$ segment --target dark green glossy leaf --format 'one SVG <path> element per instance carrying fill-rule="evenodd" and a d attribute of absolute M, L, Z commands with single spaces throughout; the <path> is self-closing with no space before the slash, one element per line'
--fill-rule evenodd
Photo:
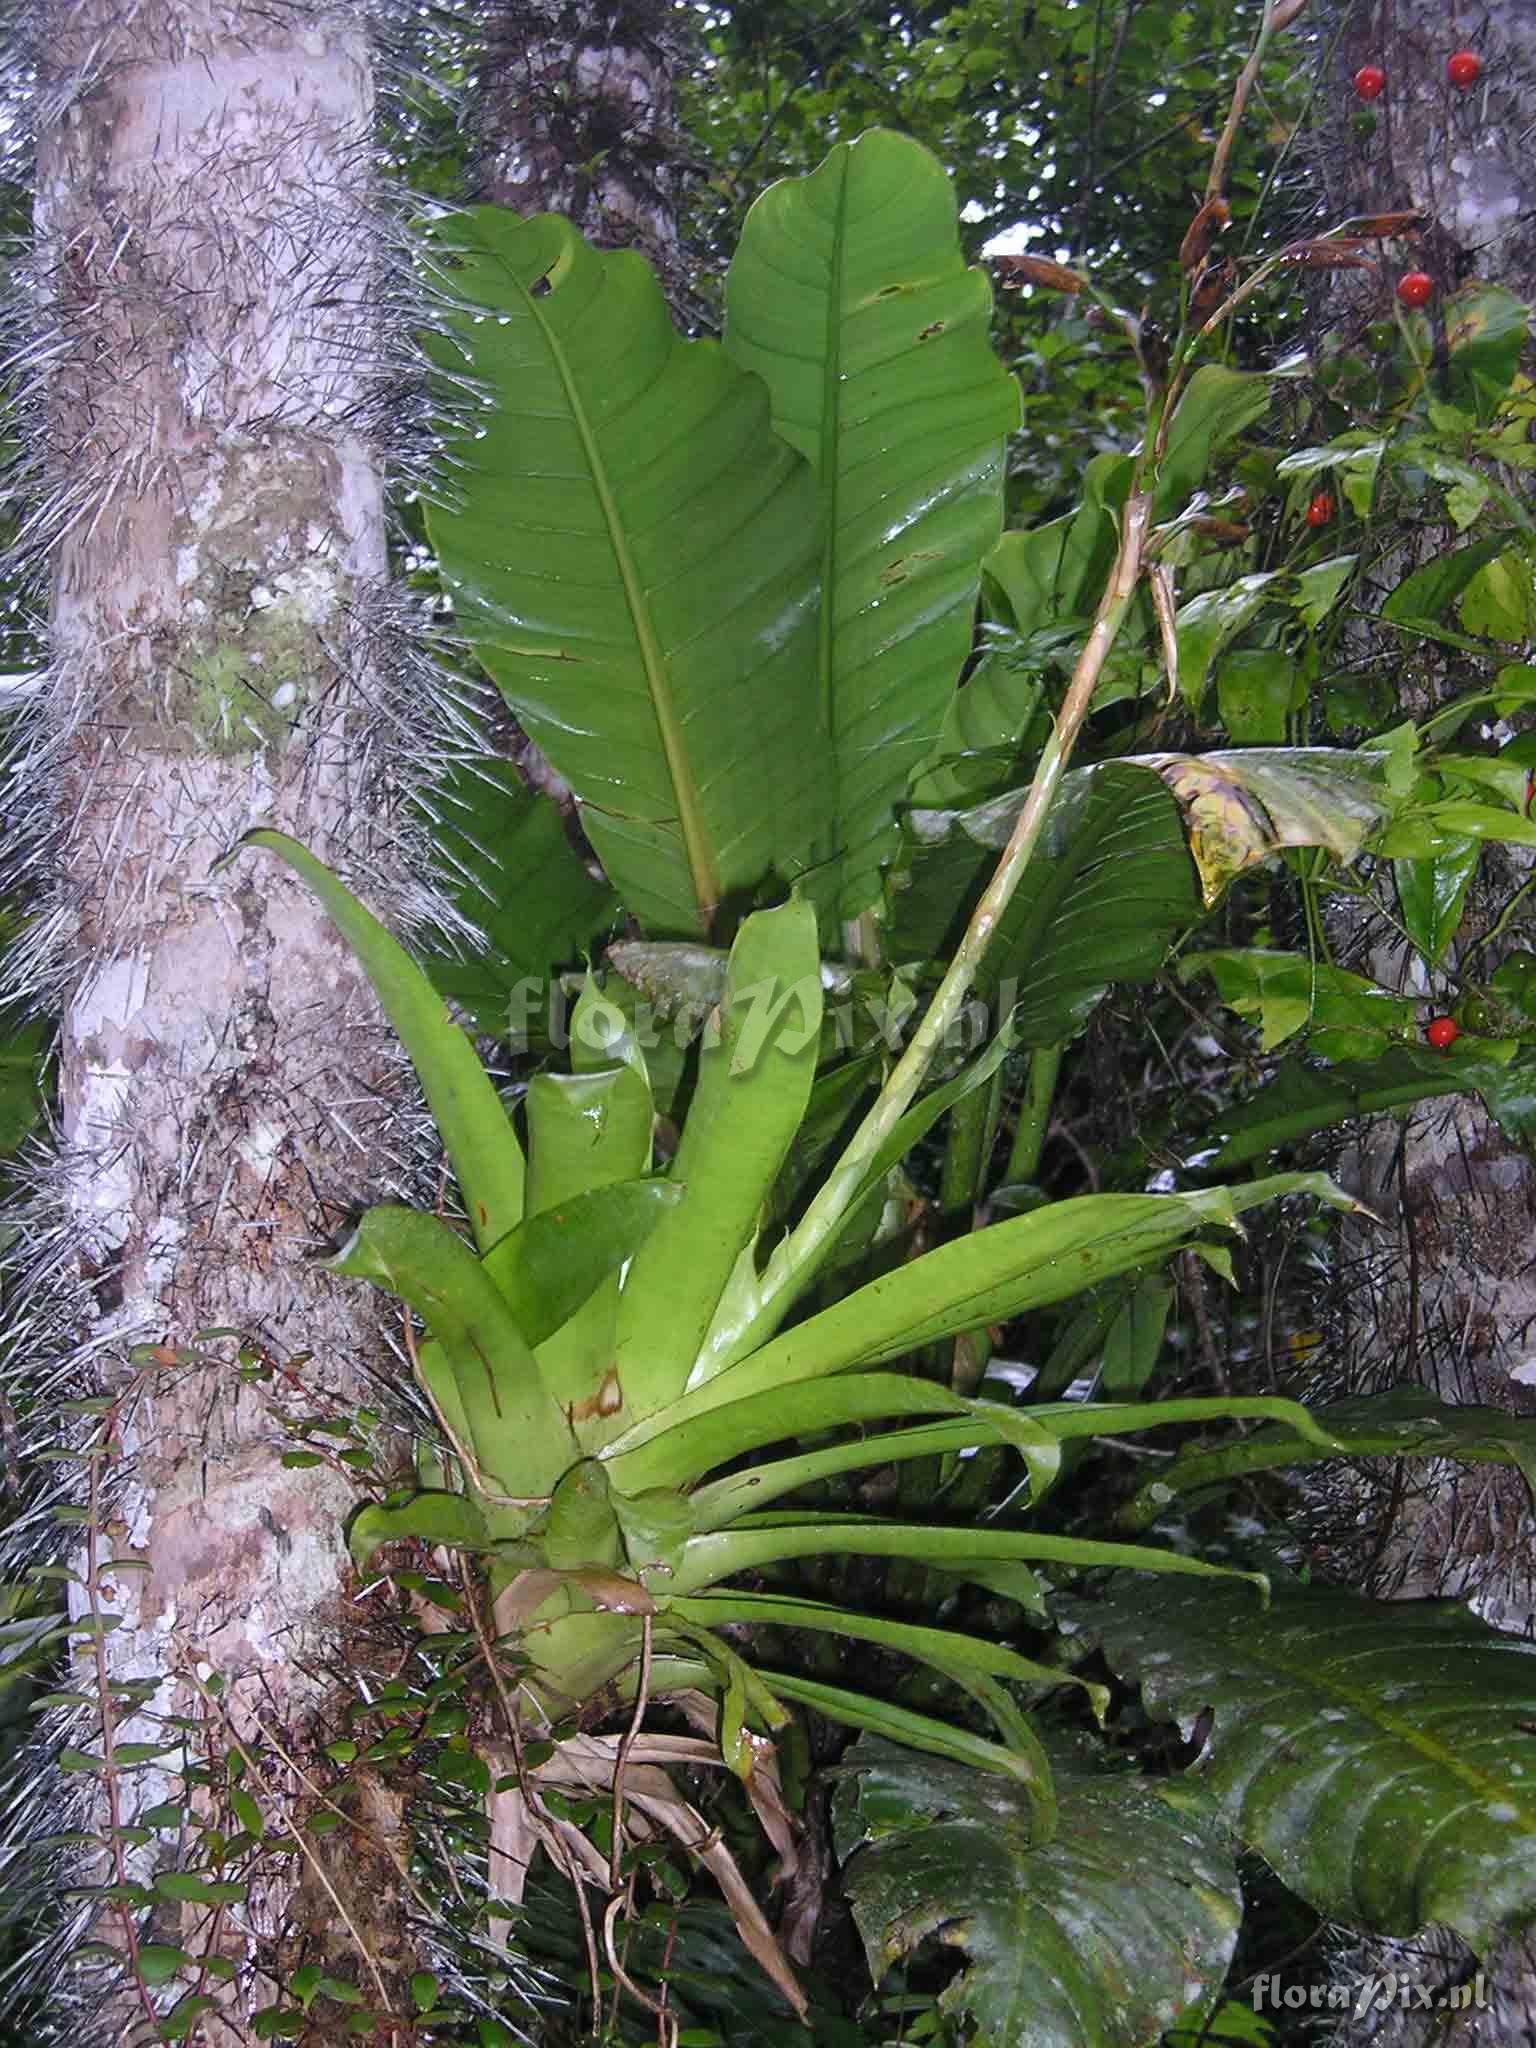
<path fill-rule="evenodd" d="M 484 945 L 423 953 L 422 963 L 435 987 L 461 1007 L 480 1031 L 493 1036 L 538 1036 L 547 1026 L 552 971 L 577 966 L 583 947 L 614 920 L 618 902 L 611 887 L 591 874 L 572 846 L 555 803 L 525 784 L 510 761 L 481 755 L 459 765 L 436 782 L 421 801 L 431 820 L 433 849 L 454 903 L 485 937 Z"/>
<path fill-rule="evenodd" d="M 877 1978 L 930 1939 L 963 1948 L 968 1966 L 941 1994 L 941 2010 L 970 2021 L 989 2048 L 1112 2048 L 1151 2048 L 1174 2023 L 1197 2025 L 1219 1996 L 1242 1917 L 1241 1887 L 1220 1827 L 1198 1812 L 1176 1810 L 1136 1775 L 1093 1774 L 1054 1757 L 1059 1816 L 1056 1840 L 1040 1846 L 1028 1803 L 1005 1781 L 866 1737 L 850 1753 L 834 1807 L 836 1843 L 872 1974 Z"/>
<path fill-rule="evenodd" d="M 1115 763 L 1069 772 L 984 967 L 983 984 L 1011 1004 L 1015 1043 L 1040 1047 L 1071 1037 L 1111 983 L 1149 980 L 1160 970 L 1172 941 L 1200 917 L 1198 892 L 1177 806 L 1156 775 L 1141 767 Z M 900 957 L 941 957 L 956 941 L 1017 815 L 1020 799 L 1016 794 L 966 812 L 915 813 L 911 822 L 912 873 L 893 901 L 893 944 Z"/>
<path fill-rule="evenodd" d="M 1104 1602 L 1070 1602 L 1068 1610 L 1121 1674 L 1139 1680 L 1148 1710 L 1178 1719 L 1187 1732 L 1206 1711 L 1213 1716 L 1197 1771 L 1235 1829 L 1317 1912 L 1405 1936 L 1434 1921 L 1449 1926 L 1481 1953 L 1501 1929 L 1536 1913 L 1536 1789 L 1527 1724 L 1536 1716 L 1536 1644 L 1495 1633 L 1454 1602 L 1371 1602 L 1337 1589 L 1277 1587 L 1267 1614 L 1250 1595 L 1213 1585 L 1192 1596 L 1170 1585 L 1149 1602 L 1142 1583 L 1116 1580 Z"/>

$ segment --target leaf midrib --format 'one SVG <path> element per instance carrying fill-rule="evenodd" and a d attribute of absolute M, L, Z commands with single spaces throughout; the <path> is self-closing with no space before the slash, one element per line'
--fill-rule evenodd
<path fill-rule="evenodd" d="M 678 811 L 677 822 L 692 883 L 698 928 L 707 933 L 722 891 L 695 784 L 689 769 L 665 664 L 595 430 L 572 377 L 562 342 L 531 290 L 518 279 L 519 290 L 548 347 L 577 430 L 617 564 L 626 602 L 634 627 L 649 698 Z M 679 342 L 673 335 L 664 370 Z"/>

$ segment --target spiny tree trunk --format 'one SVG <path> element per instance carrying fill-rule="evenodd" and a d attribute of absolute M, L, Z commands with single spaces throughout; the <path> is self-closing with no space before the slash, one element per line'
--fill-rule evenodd
<path fill-rule="evenodd" d="M 228 1340 L 207 1343 L 221 1365 L 172 1363 L 205 1329 L 233 1329 L 266 1349 L 300 1413 L 364 1397 L 379 1338 L 362 1299 L 313 1265 L 379 1169 L 398 1073 L 365 980 L 313 899 L 263 854 L 210 871 L 238 834 L 257 823 L 284 828 L 344 868 L 362 858 L 374 902 L 392 872 L 379 805 L 383 692 L 371 623 L 387 571 L 380 466 L 369 425 L 381 360 L 369 142 L 373 91 L 362 6 L 242 0 L 50 0 L 42 20 L 36 218 L 48 499 L 60 516 L 51 582 L 51 699 L 65 975 L 57 1191 L 94 1308 L 83 1345 L 122 1407 L 111 1521 L 92 1548 L 139 1563 L 74 1598 L 122 1617 L 102 1652 L 112 1680 L 159 1680 L 153 1707 L 208 1724 L 216 1756 L 230 1730 L 261 1763 L 250 1789 L 294 1791 L 268 1740 L 310 1741 L 344 1618 L 346 1490 L 324 1471 L 285 1469 L 268 1394 L 240 1380 Z M 311 1960 L 404 2008 L 399 1892 L 355 1843 L 335 1871 L 372 1962 L 358 1956 L 325 1900 L 308 1933 L 290 1914 L 299 1864 L 212 1919 L 211 1939 L 242 1973 L 222 1997 L 233 2021 L 272 2000 L 274 1975 Z M 219 1818 L 218 1784 L 189 1793 L 176 1754 L 115 1780 L 120 1823 L 167 1798 Z M 206 1909 L 164 1907 L 138 1935 L 195 1949 L 208 1936 Z M 177 1861 L 175 1832 L 131 1848 L 107 1872 L 145 1879 Z M 110 2004 L 103 2041 L 145 2024 L 143 1997 Z M 92 1745 L 169 1739 L 143 1712 Z M 250 2036 L 214 2018 L 197 2037 L 220 2045 Z M 125 1927 L 105 1910 L 96 1931 L 122 1944 Z M 195 1680 L 226 1681 L 218 1710 Z"/>
<path fill-rule="evenodd" d="M 635 247 L 653 263 L 675 303 L 683 285 L 676 215 L 677 141 L 672 87 L 683 34 L 671 0 L 485 0 L 486 50 L 477 83 L 482 197 L 525 214 L 563 212 L 599 247 Z"/>
<path fill-rule="evenodd" d="M 1361 0 L 1348 11 L 1326 80 L 1323 162 L 1330 218 L 1415 207 L 1425 216 L 1418 239 L 1399 248 L 1400 267 L 1428 270 L 1439 298 L 1470 278 L 1493 280 L 1536 303 L 1536 161 L 1529 148 L 1529 121 L 1536 98 L 1536 12 L 1528 1 Z M 1536 1162 L 1502 1135 L 1473 1098 L 1457 1098 L 1375 1131 L 1358 1156 L 1362 1194 L 1387 1223 L 1359 1240 L 1349 1274 L 1351 1339 L 1360 1372 L 1418 1376 L 1448 1400 L 1486 1403 L 1513 1414 L 1536 1414 L 1536 1277 Z M 1392 1528 L 1379 1554 L 1376 1590 L 1408 1597 L 1442 1593 L 1469 1598 L 1493 1623 L 1527 1633 L 1536 1627 L 1536 1519 L 1518 1473 L 1490 1467 L 1430 1468 L 1429 1483 L 1411 1479 L 1391 1505 Z M 1488 1962 L 1489 2011 L 1439 2017 L 1392 2011 L 1351 2038 L 1452 2044 L 1536 2042 L 1536 1944 L 1511 1941 Z M 1419 1945 L 1383 1965 L 1418 1981 L 1453 1981 L 1466 1955 L 1450 1940 Z M 1351 92 L 1352 74 L 1367 63 L 1386 71 L 1385 95 L 1367 111 Z M 1344 277 L 1333 310 L 1344 327 L 1382 311 L 1359 303 L 1357 279 Z M 1464 48 L 1481 58 L 1482 74 L 1469 91 L 1448 78 L 1447 59 Z M 1521 861 L 1500 856 L 1494 869 L 1502 895 L 1519 886 Z M 1402 974 L 1402 954 L 1394 949 L 1372 963 L 1381 978 Z M 1492 920 L 1475 913 L 1462 930 L 1462 951 Z M 1422 685 L 1426 709 L 1440 682 L 1426 670 Z"/>

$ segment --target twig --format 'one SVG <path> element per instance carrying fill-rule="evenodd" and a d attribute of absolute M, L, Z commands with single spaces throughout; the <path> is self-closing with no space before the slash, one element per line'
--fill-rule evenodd
<path fill-rule="evenodd" d="M 633 1714 L 615 1756 L 612 1787 L 613 1801 L 609 1873 L 611 1891 L 619 1893 L 622 1882 L 623 1780 L 632 1747 L 639 1734 L 648 1702 L 652 1652 L 652 1615 L 643 1614 L 641 1660 Z"/>

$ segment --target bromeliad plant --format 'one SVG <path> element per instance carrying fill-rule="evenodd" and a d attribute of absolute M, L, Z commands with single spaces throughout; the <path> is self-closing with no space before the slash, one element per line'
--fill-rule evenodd
<path fill-rule="evenodd" d="M 982 1332 L 1090 1289 L 1118 1315 L 1178 1251 L 1223 1261 L 1217 1236 L 1253 1206 L 1296 1191 L 1348 1205 L 1322 1175 L 1279 1174 L 1234 1187 L 1078 1196 L 987 1223 L 898 1264 L 872 1251 L 894 1175 L 945 1118 L 959 1212 L 969 1205 L 999 1070 L 1017 1047 L 1031 1049 L 1030 1100 L 1043 1117 L 1061 1045 L 1108 982 L 1148 976 L 1230 878 L 1278 847 L 1319 847 L 1347 861 L 1392 817 L 1407 779 L 1401 748 L 1068 762 L 1090 712 L 1129 700 L 1166 624 L 1172 671 L 1207 667 L 1232 620 L 1196 598 L 1174 619 L 1170 565 L 1209 519 L 1194 501 L 1213 453 L 1263 409 L 1263 380 L 1182 360 L 1124 474 L 1093 473 L 1077 513 L 1035 533 L 1002 535 L 1003 446 L 1018 398 L 987 346 L 988 287 L 960 258 L 947 179 L 916 144 L 873 133 L 758 203 L 731 271 L 724 344 L 681 340 L 641 259 L 591 250 L 565 221 L 474 210 L 439 230 L 440 362 L 463 396 L 456 497 L 428 520 L 460 630 L 573 794 L 611 889 L 567 865 L 558 832 L 532 831 L 539 859 L 497 914 L 502 964 L 535 971 L 612 920 L 615 902 L 706 983 L 709 1020 L 688 1088 L 650 1062 L 627 1013 L 589 981 L 573 1020 L 573 1071 L 534 1073 L 517 1123 L 443 999 L 445 987 L 484 1025 L 495 978 L 429 977 L 324 866 L 275 832 L 251 833 L 317 890 L 363 963 L 415 1065 L 458 1182 L 467 1228 L 395 1206 L 370 1210 L 334 1266 L 403 1300 L 425 1328 L 413 1358 L 440 1430 L 410 1487 L 357 1513 L 350 1536 L 359 1561 L 402 1539 L 461 1553 L 481 1576 L 486 1630 L 516 1659 L 497 1690 L 513 1761 L 490 1794 L 494 1892 L 515 1901 L 535 1846 L 618 1887 L 625 1843 L 666 1828 L 711 1863 L 754 1952 L 793 2002 L 800 1994 L 729 1855 L 660 1773 L 699 1745 L 643 1731 L 646 1704 L 667 1697 L 703 1717 L 771 1832 L 783 1823 L 766 1742 L 794 1704 L 865 1731 L 868 1798 L 842 1816 L 849 1847 L 931 1815 L 881 1740 L 990 1778 L 986 1814 L 1007 1808 L 1019 1899 L 1082 1903 L 1110 1880 L 1057 1847 L 1058 1772 L 1016 1690 L 1062 1685 L 1063 1672 L 986 1638 L 804 1598 L 784 1569 L 815 1554 L 904 1560 L 1043 1604 L 1046 1577 L 1108 1567 L 1230 1583 L 1260 1612 L 1262 1575 L 1159 1546 L 1060 1534 L 1038 1516 L 1079 1440 L 1223 1418 L 1264 1417 L 1294 1454 L 1460 1443 L 1419 1418 L 1333 1427 L 1276 1398 L 1068 1401 L 1048 1373 L 1030 1406 L 977 1398 Z M 1151 2040 L 1181 2002 L 1209 2008 L 1236 1922 L 1214 1888 L 1193 1954 L 1174 1929 L 1151 1960 L 1126 1931 L 1125 1978 L 1158 1987 L 1143 2011 L 1100 1987 L 1090 1999 L 1035 1922 L 996 1933 L 1010 1991 L 991 1972 L 970 2006 L 998 2042 L 1018 2040 L 1047 1980 L 1066 2017 L 1029 2040 Z M 953 1526 L 793 1503 L 839 1475 L 1002 1448 L 1024 1464 L 1026 1516 Z M 972 1706 L 973 1726 L 746 1659 L 734 1630 L 751 1622 L 843 1635 L 936 1667 Z M 946 960 L 905 1050 L 828 1060 L 826 986 L 914 940 Z M 1141 1789 L 1118 1797 L 1065 1758 L 1062 1795 L 1156 1865 L 1172 1916 L 1188 1890 L 1179 1857 L 1219 1855 L 1207 1814 L 1179 1829 Z M 892 1861 L 867 1856 L 861 1910 L 871 1957 L 891 1959 L 919 1921 L 881 1905 Z M 606 1857 L 546 1805 L 555 1787 L 609 1788 L 615 1823 Z M 939 1076 L 947 1039 L 976 991 L 992 1001 L 996 1036 L 968 1068 Z M 956 695 L 985 590 L 993 649 Z M 1460 1894 L 1428 1886 L 1394 1916 L 1432 1905 L 1469 1927 Z M 902 1366 L 955 1339 L 948 1382 Z M 1106 1653 L 1134 1670 L 1140 1635 L 1106 1629 Z M 667 1159 L 655 1154 L 661 1091 L 681 1134 Z M 1030 1129 L 1024 1120 L 1011 1163 L 1030 1180 Z M 1017 762 L 1034 766 L 1027 788 L 996 797 Z M 1249 1668 L 1228 1689 L 1248 1701 L 1265 1688 Z"/>

